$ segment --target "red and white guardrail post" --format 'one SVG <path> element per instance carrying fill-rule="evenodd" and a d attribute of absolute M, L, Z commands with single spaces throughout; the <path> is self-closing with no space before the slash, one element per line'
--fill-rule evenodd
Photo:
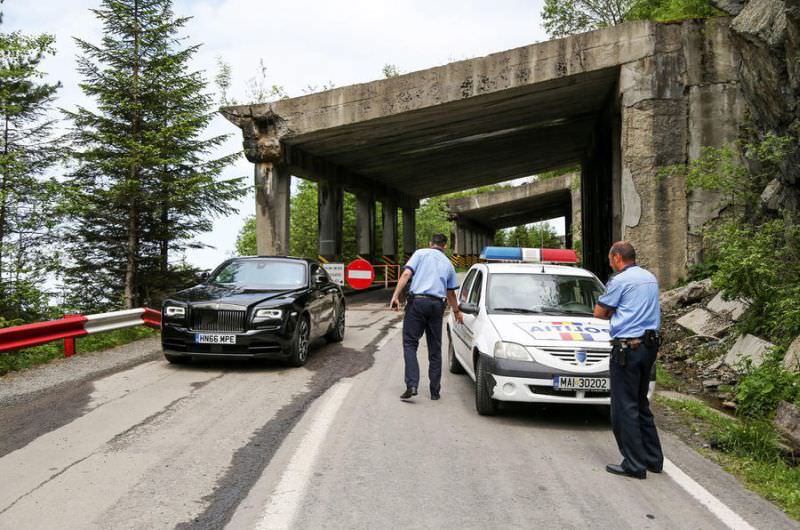
<path fill-rule="evenodd" d="M 75 354 L 75 338 L 85 335 L 141 325 L 160 329 L 160 312 L 149 308 L 137 308 L 133 309 L 90 315 L 66 315 L 61 319 L 0 329 L 0 352 L 12 351 L 31 347 L 59 340 L 64 340 L 64 356 L 68 357 Z"/>

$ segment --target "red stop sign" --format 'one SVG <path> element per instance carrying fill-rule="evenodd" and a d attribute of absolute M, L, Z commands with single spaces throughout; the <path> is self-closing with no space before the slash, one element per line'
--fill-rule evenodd
<path fill-rule="evenodd" d="M 355 289 L 366 289 L 373 283 L 375 275 L 374 269 L 370 263 L 363 259 L 357 259 L 348 264 L 345 270 L 345 279 L 350 286 Z"/>

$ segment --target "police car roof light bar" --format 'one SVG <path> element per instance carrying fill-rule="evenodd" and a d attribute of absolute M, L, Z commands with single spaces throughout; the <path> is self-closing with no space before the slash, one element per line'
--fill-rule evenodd
<path fill-rule="evenodd" d="M 570 249 L 547 249 L 512 247 L 499 247 L 492 246 L 484 248 L 480 255 L 480 259 L 487 261 L 504 262 L 539 263 L 560 263 L 577 264 L 577 255 L 575 251 Z"/>

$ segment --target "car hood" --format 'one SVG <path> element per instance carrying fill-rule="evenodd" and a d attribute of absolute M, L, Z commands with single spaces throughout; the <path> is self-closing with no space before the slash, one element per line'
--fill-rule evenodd
<path fill-rule="evenodd" d="M 550 346 L 564 346 L 566 342 L 586 347 L 596 346 L 604 348 L 608 347 L 610 338 L 609 333 L 609 322 L 591 317 L 526 315 L 502 315 L 492 314 L 490 318 L 503 340 L 517 343 L 527 346 L 537 346 L 541 347 Z"/>
<path fill-rule="evenodd" d="M 178 292 L 169 299 L 199 306 L 210 304 L 222 306 L 232 306 L 247 307 L 261 304 L 268 301 L 277 302 L 284 299 L 289 301 L 304 289 L 282 290 L 259 290 L 213 285 L 212 284 L 203 284 Z"/>

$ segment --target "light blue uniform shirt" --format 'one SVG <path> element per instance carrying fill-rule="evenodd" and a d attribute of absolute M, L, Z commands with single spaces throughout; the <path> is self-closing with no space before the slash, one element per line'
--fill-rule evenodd
<path fill-rule="evenodd" d="M 653 274 L 634 264 L 620 272 L 609 281 L 606 287 L 606 291 L 598 300 L 599 304 L 609 309 L 615 309 L 610 321 L 610 337 L 615 338 L 637 338 L 643 336 L 646 330 L 659 330 L 660 324 L 660 313 L 658 281 Z"/>
<path fill-rule="evenodd" d="M 410 288 L 410 292 L 415 295 L 424 294 L 445 299 L 448 289 L 457 289 L 458 285 L 454 267 L 443 251 L 434 248 L 416 250 L 403 268 L 410 269 L 413 273 Z"/>

